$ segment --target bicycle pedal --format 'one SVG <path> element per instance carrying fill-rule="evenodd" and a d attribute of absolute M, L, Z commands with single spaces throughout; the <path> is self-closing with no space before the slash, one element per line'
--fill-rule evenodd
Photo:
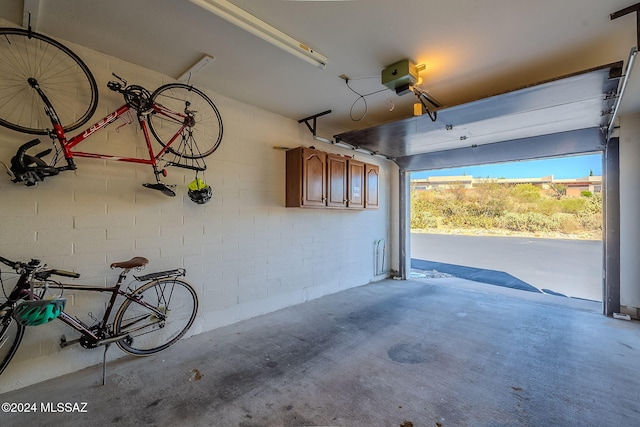
<path fill-rule="evenodd" d="M 175 197 L 175 192 L 168 186 L 162 183 L 146 183 L 142 185 L 144 186 L 144 187 L 160 191 L 161 192 L 167 196 L 171 197 Z"/>

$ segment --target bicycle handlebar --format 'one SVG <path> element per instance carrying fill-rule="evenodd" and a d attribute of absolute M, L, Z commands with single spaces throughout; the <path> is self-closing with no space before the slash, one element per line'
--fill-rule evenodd
<path fill-rule="evenodd" d="M 16 268 L 15 267 L 17 263 L 9 260 L 5 258 L 0 256 L 0 262 L 1 262 L 8 266 L 12 268 Z"/>
<path fill-rule="evenodd" d="M 14 269 L 17 273 L 22 274 L 35 271 L 39 268 L 44 268 L 46 264 L 42 264 L 40 260 L 36 259 L 33 259 L 27 263 L 12 261 L 0 256 L 0 262 Z M 81 274 L 64 270 L 54 269 L 42 269 L 44 270 L 35 272 L 34 276 L 40 280 L 44 280 L 53 275 L 75 278 L 79 278 Z"/>
<path fill-rule="evenodd" d="M 62 270 L 54 269 L 47 269 L 49 270 L 44 270 L 35 274 L 36 279 L 44 280 L 52 275 L 56 275 L 65 277 L 78 278 L 80 277 L 80 274 L 78 273 Z"/>

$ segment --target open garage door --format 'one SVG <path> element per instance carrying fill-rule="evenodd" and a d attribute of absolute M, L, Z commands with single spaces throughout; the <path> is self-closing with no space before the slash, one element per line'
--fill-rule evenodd
<path fill-rule="evenodd" d="M 618 160 L 617 155 L 617 138 L 608 139 L 623 75 L 623 62 L 618 62 L 469 103 L 439 110 L 435 118 L 428 115 L 412 117 L 391 123 L 336 135 L 336 142 L 386 157 L 396 162 L 400 169 L 400 274 L 406 279 L 409 268 L 407 249 L 408 231 L 408 204 L 409 172 L 415 171 L 447 168 L 598 152 L 604 152 L 605 200 L 605 283 L 604 312 L 609 315 L 619 309 L 619 253 L 619 210 L 616 206 Z"/>
<path fill-rule="evenodd" d="M 583 155 L 417 172 L 411 174 L 410 212 L 410 246 L 412 277 L 446 274 L 498 286 L 601 302 L 603 298 L 602 213 L 602 154 Z"/>

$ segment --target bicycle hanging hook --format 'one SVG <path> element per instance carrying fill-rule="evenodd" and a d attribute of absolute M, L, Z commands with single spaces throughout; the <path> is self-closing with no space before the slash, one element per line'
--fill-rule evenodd
<path fill-rule="evenodd" d="M 32 38 L 32 34 L 31 17 L 31 13 L 29 10 L 28 15 L 28 23 L 27 27 L 28 33 L 28 38 L 30 39 Z"/>

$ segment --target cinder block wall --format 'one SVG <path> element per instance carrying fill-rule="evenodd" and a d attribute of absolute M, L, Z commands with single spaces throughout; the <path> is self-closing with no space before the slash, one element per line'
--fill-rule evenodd
<path fill-rule="evenodd" d="M 11 183 L 8 175 L 0 175 L 0 255 L 13 260 L 43 259 L 48 265 L 81 273 L 82 278 L 71 282 L 104 285 L 113 283 L 118 275 L 108 267 L 110 263 L 141 255 L 150 259 L 147 271 L 186 267 L 188 280 L 196 287 L 201 302 L 198 317 L 189 334 L 197 334 L 228 324 L 355 286 L 366 284 L 385 277 L 375 274 L 375 242 L 383 237 L 387 244 L 387 270 L 390 250 L 390 173 L 398 170 L 384 160 L 356 153 L 356 158 L 380 165 L 380 209 L 372 211 L 312 210 L 285 208 L 285 153 L 273 146 L 311 146 L 343 154 L 354 154 L 312 140 L 306 127 L 292 120 L 208 91 L 222 114 L 225 135 L 220 148 L 207 161 L 206 181 L 213 187 L 214 199 L 206 205 L 193 204 L 186 195 L 186 186 L 193 178 L 193 172 L 170 168 L 166 183 L 178 185 L 175 199 L 141 186 L 154 179 L 150 166 L 77 158 L 78 171 L 62 173 L 34 187 Z M 75 338 L 78 334 L 57 320 L 47 325 L 28 328 L 18 353 L 0 379 L 0 393 L 101 363 L 102 349 L 85 350 L 78 346 L 59 349 L 60 336 Z M 84 59 L 97 79 L 101 99 L 92 124 L 123 103 L 121 97 L 105 88 L 112 72 L 152 90 L 173 79 L 134 65 L 63 41 Z M 145 154 L 144 138 L 135 125 L 122 126 L 119 120 L 83 143 L 82 150 L 141 156 Z M 106 298 L 98 293 L 67 292 L 68 312 L 91 324 L 104 313 Z M 32 137 L 0 127 L 0 160 L 8 164 L 19 145 Z M 109 359 L 121 358 L 124 354 L 114 346 L 109 352 Z M 15 281 L 4 280 L 8 288 Z M 50 143 L 45 136 L 42 147 Z"/>

